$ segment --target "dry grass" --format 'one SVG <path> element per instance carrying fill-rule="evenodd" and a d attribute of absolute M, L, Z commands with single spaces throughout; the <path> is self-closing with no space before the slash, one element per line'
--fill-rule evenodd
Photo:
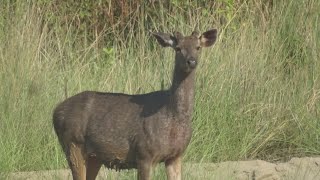
<path fill-rule="evenodd" d="M 320 76 L 319 49 L 320 45 L 319 24 L 320 0 L 289 0 L 274 2 L 274 7 L 268 16 L 260 12 L 258 4 L 243 4 L 233 11 L 225 23 L 215 23 L 216 12 L 193 14 L 193 7 L 189 7 L 183 14 L 178 11 L 174 17 L 163 14 L 159 21 L 145 20 L 142 15 L 136 25 L 128 32 L 127 38 L 105 43 L 105 47 L 97 48 L 96 41 L 86 41 L 71 27 L 65 31 L 48 26 L 48 22 L 43 22 L 42 14 L 38 14 L 34 7 L 24 3 L 18 4 L 19 13 L 6 12 L 0 20 L 0 170 L 4 172 L 67 168 L 66 161 L 53 131 L 51 118 L 53 107 L 67 96 L 86 90 L 91 90 L 132 93 L 143 93 L 168 87 L 171 77 L 173 54 L 170 49 L 160 49 L 146 30 L 148 21 L 148 30 L 166 29 L 167 31 L 177 29 L 189 34 L 194 28 L 194 22 L 200 21 L 199 28 L 202 32 L 213 27 L 219 29 L 219 40 L 213 48 L 204 50 L 197 71 L 196 105 L 193 120 L 194 133 L 184 160 L 188 162 L 214 162 L 230 160 L 257 159 L 257 158 L 274 161 L 289 159 L 294 156 L 320 155 L 320 129 L 319 112 Z M 110 30 L 105 32 L 107 36 L 120 37 L 119 31 Z"/>

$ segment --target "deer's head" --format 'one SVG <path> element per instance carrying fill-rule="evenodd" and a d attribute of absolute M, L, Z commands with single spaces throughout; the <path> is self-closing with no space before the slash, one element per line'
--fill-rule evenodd
<path fill-rule="evenodd" d="M 187 73 L 191 72 L 197 65 L 198 61 L 198 57 L 201 51 L 201 47 L 208 47 L 212 45 L 213 45 L 216 40 L 217 36 L 217 31 L 216 29 L 212 29 L 201 34 L 201 36 L 198 32 L 194 31 L 190 36 L 183 36 L 180 32 L 176 32 L 172 35 L 165 33 L 160 32 L 156 33 L 153 33 L 159 43 L 164 47 L 172 47 L 175 51 L 175 59 L 176 67 L 183 71 Z"/>

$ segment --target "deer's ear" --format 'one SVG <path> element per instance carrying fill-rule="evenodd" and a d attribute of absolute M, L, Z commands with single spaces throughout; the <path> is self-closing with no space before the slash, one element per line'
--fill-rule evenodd
<path fill-rule="evenodd" d="M 161 46 L 166 47 L 170 46 L 171 47 L 175 47 L 177 44 L 177 39 L 169 34 L 164 33 L 160 32 L 156 33 L 152 33 L 155 38 L 156 38 L 158 42 Z"/>
<path fill-rule="evenodd" d="M 207 31 L 203 33 L 200 37 L 200 45 L 203 47 L 208 47 L 214 44 L 216 40 L 217 36 L 217 31 L 216 29 L 212 29 L 212 30 Z"/>

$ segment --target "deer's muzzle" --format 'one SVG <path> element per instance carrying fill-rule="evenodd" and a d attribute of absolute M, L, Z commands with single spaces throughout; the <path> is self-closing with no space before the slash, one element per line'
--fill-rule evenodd
<path fill-rule="evenodd" d="M 193 59 L 189 60 L 188 59 L 187 63 L 190 68 L 195 68 L 197 64 L 197 61 Z"/>

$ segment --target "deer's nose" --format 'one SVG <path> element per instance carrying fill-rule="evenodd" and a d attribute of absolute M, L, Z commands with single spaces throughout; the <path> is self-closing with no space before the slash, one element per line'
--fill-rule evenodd
<path fill-rule="evenodd" d="M 197 64 L 197 61 L 193 59 L 189 60 L 188 59 L 187 63 L 191 68 L 195 68 Z"/>

